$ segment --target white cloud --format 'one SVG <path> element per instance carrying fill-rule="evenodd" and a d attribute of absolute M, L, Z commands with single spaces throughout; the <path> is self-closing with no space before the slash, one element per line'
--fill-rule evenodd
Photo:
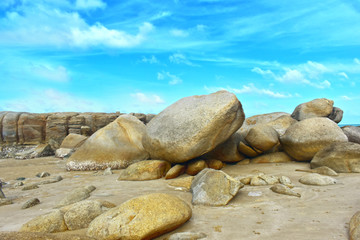
<path fill-rule="evenodd" d="M 278 92 L 274 92 L 268 89 L 260 89 L 256 87 L 253 83 L 250 83 L 246 85 L 243 85 L 241 89 L 228 87 L 224 88 L 209 88 L 205 86 L 205 89 L 210 92 L 214 92 L 220 90 L 225 90 L 238 94 L 252 94 L 263 95 L 268 96 L 274 98 L 289 98 L 293 96 L 290 94 L 283 94 Z"/>
<path fill-rule="evenodd" d="M 191 66 L 199 66 L 193 63 L 189 60 L 186 57 L 186 56 L 180 53 L 176 53 L 170 56 L 169 57 L 170 62 L 178 64 L 183 64 Z"/>
<path fill-rule="evenodd" d="M 354 58 L 354 61 L 355 63 L 360 65 L 360 60 L 358 58 Z"/>
<path fill-rule="evenodd" d="M 157 79 L 160 80 L 168 80 L 168 82 L 170 85 L 174 85 L 182 83 L 182 79 L 179 77 L 175 75 L 168 72 L 163 71 L 163 72 L 160 73 L 159 71 L 157 74 Z"/>
<path fill-rule="evenodd" d="M 349 79 L 348 75 L 344 72 L 340 72 L 339 74 L 338 72 L 338 75 L 343 77 L 347 79 Z"/>
<path fill-rule="evenodd" d="M 106 7 L 106 3 L 105 3 L 101 0 L 76 0 L 76 1 L 75 5 L 77 9 L 89 9 L 104 8 Z"/>
<path fill-rule="evenodd" d="M 139 92 L 135 93 L 130 95 L 139 102 L 143 104 L 153 105 L 162 104 L 166 102 L 159 96 L 155 94 L 151 95 L 147 95 L 143 93 Z"/>
<path fill-rule="evenodd" d="M 351 98 L 345 95 L 341 97 L 343 99 L 348 101 L 353 100 Z"/>
<path fill-rule="evenodd" d="M 283 70 L 287 71 L 282 76 L 275 78 L 279 81 L 285 83 L 302 83 L 307 82 L 307 81 L 304 76 L 301 72 L 295 69 L 286 68 Z"/>
<path fill-rule="evenodd" d="M 178 29 L 172 29 L 170 32 L 171 35 L 177 37 L 187 37 L 189 34 L 187 31 Z"/>
<path fill-rule="evenodd" d="M 151 23 L 145 22 L 139 29 L 139 33 L 136 35 L 131 35 L 125 32 L 116 30 L 112 30 L 105 27 L 99 23 L 88 28 L 89 29 L 82 30 L 77 28 L 71 29 L 73 43 L 75 46 L 84 47 L 103 45 L 105 46 L 112 47 L 120 48 L 127 47 L 133 47 L 142 43 L 145 39 L 146 34 L 152 31 L 154 27 Z"/>
<path fill-rule="evenodd" d="M 70 80 L 70 77 L 68 71 L 65 67 L 61 66 L 56 67 L 43 65 L 33 65 L 30 69 L 31 73 L 32 73 L 37 76 L 41 77 L 47 80 L 58 82 L 66 82 Z"/>
<path fill-rule="evenodd" d="M 259 74 L 265 76 L 269 76 L 275 78 L 275 77 L 274 73 L 270 70 L 262 70 L 261 68 L 257 67 L 256 67 L 251 70 L 251 71 Z"/>
<path fill-rule="evenodd" d="M 329 69 L 322 64 L 316 62 L 308 61 L 307 64 L 305 64 L 301 66 L 310 78 L 318 78 L 323 74 L 330 71 Z"/>
<path fill-rule="evenodd" d="M 155 64 L 159 64 L 160 63 L 157 58 L 153 55 L 152 56 L 148 58 L 144 56 L 143 56 L 141 61 L 145 63 Z"/>
<path fill-rule="evenodd" d="M 168 17 L 172 15 L 172 13 L 168 11 L 163 11 L 161 12 L 160 12 L 151 18 L 151 20 L 156 20 Z"/>
<path fill-rule="evenodd" d="M 76 112 L 97 111 L 106 111 L 106 107 L 100 104 L 89 99 L 80 98 L 68 93 L 59 91 L 54 89 L 47 89 L 43 90 L 36 90 L 32 91 L 29 95 L 23 98 L 10 100 L 1 103 L 4 110 L 15 111 L 21 111 L 38 113 L 47 112 L 67 112 L 72 111 Z"/>

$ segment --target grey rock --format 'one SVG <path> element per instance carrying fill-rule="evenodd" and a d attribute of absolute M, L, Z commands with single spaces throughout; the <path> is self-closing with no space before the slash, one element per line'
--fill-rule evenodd
<path fill-rule="evenodd" d="M 40 204 L 40 200 L 37 198 L 34 198 L 30 199 L 23 204 L 21 208 L 24 209 L 26 209 L 34 206 Z"/>
<path fill-rule="evenodd" d="M 75 189 L 69 193 L 58 203 L 56 207 L 61 207 L 75 203 L 81 201 L 90 197 L 90 193 L 96 189 L 94 186 L 86 186 L 88 187 L 84 187 Z"/>
<path fill-rule="evenodd" d="M 109 167 L 104 170 L 103 175 L 112 175 L 113 174 L 111 168 L 112 167 Z"/>
<path fill-rule="evenodd" d="M 324 176 L 316 173 L 312 173 L 304 176 L 299 179 L 299 182 L 306 185 L 312 185 L 321 186 L 332 185 L 337 183 L 336 179 L 333 178 L 328 176 Z"/>
<path fill-rule="evenodd" d="M 341 121 L 343 117 L 343 110 L 341 110 L 341 109 L 337 107 L 333 107 L 333 109 L 330 115 L 328 115 L 328 118 L 336 123 L 342 122 Z"/>
<path fill-rule="evenodd" d="M 23 191 L 31 190 L 39 188 L 38 184 L 34 183 L 36 184 L 26 185 L 26 186 L 22 188 L 22 192 Z"/>
<path fill-rule="evenodd" d="M 42 178 L 50 176 L 51 174 L 47 172 L 42 172 L 37 174 L 36 173 L 36 177 Z"/>
<path fill-rule="evenodd" d="M 342 127 L 342 129 L 345 134 L 348 138 L 349 142 L 352 142 L 360 144 L 360 127 L 358 126 L 346 126 Z"/>

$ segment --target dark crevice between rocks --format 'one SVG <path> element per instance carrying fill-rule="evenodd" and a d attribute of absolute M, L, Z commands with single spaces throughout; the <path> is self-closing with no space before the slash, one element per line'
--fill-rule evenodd
<path fill-rule="evenodd" d="M 24 112 L 20 112 L 16 117 L 16 126 L 15 124 L 16 130 L 16 144 L 19 144 L 20 143 L 19 132 L 19 123 L 20 117 L 23 113 Z"/>
<path fill-rule="evenodd" d="M 0 144 L 4 142 L 3 133 L 2 128 L 3 130 L 3 120 L 7 113 L 4 113 L 0 118 Z"/>
<path fill-rule="evenodd" d="M 48 119 L 51 114 L 48 114 L 45 119 L 45 122 L 43 126 L 42 125 L 41 139 L 41 143 L 46 143 L 46 128 Z"/>

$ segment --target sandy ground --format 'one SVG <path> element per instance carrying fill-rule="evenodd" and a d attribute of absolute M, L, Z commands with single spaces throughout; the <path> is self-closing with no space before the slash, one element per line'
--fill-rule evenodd
<path fill-rule="evenodd" d="M 295 169 L 309 169 L 309 163 L 295 163 L 272 164 L 228 165 L 222 170 L 234 177 L 254 175 L 260 171 L 270 175 L 282 176 L 281 175 L 289 176 L 295 185 L 294 190 L 302 195 L 300 198 L 273 193 L 268 186 L 255 187 L 246 186 L 240 190 L 236 197 L 225 207 L 192 206 L 193 212 L 192 218 L 181 227 L 156 239 L 161 239 L 175 232 L 189 231 L 206 233 L 209 239 L 245 239 L 249 240 L 284 239 L 299 240 L 309 239 L 314 240 L 349 239 L 348 230 L 348 224 L 352 215 L 360 209 L 360 174 L 341 174 L 337 178 L 338 184 L 330 186 L 309 186 L 299 183 L 298 179 L 307 173 L 295 171 Z M 54 206 L 71 190 L 77 187 L 93 185 L 97 188 L 91 195 L 90 199 L 103 199 L 118 204 L 134 197 L 149 193 L 160 192 L 173 194 L 183 199 L 191 205 L 191 193 L 177 190 L 167 184 L 167 180 L 162 179 L 144 182 L 117 181 L 118 171 L 114 170 L 114 175 L 97 175 L 93 172 L 66 172 L 64 166 L 65 160 L 50 157 L 27 160 L 4 159 L 0 160 L 0 179 L 11 184 L 16 183 L 16 177 L 26 177 L 25 184 L 38 182 L 49 178 L 40 179 L 34 176 L 39 172 L 46 171 L 54 176 L 60 175 L 65 179 L 59 182 L 41 186 L 37 189 L 25 191 L 21 191 L 22 186 L 16 189 L 5 186 L 2 190 L 8 198 L 13 199 L 14 204 L 0 207 L 0 231 L 17 231 L 24 223 L 37 216 L 52 211 Z M 41 204 L 28 209 L 21 209 L 22 204 L 32 197 L 40 198 Z M 85 234 L 86 229 L 68 233 Z"/>

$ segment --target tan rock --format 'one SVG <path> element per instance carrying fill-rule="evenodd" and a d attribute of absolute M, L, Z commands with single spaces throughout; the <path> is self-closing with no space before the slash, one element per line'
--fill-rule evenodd
<path fill-rule="evenodd" d="M 143 142 L 145 148 L 150 154 L 152 159 L 162 159 L 167 160 L 173 163 L 179 163 L 188 161 L 211 151 L 217 146 L 227 140 L 242 124 L 244 120 L 244 115 L 241 104 L 234 94 L 224 91 L 220 91 L 209 95 L 193 96 L 184 98 L 171 105 L 153 118 L 146 126 L 148 133 Z"/>
<path fill-rule="evenodd" d="M 332 169 L 337 172 L 342 173 L 350 173 L 354 172 L 359 173 L 360 171 L 360 144 L 349 142 L 342 143 L 334 143 L 329 145 L 321 150 L 317 153 L 315 155 L 310 164 L 311 168 L 316 168 L 322 166 L 326 166 Z"/>
<path fill-rule="evenodd" d="M 174 165 L 167 173 L 166 172 L 165 179 L 172 179 L 177 177 L 181 175 L 185 172 L 186 167 L 185 165 L 178 164 Z"/>
<path fill-rule="evenodd" d="M 245 138 L 246 142 L 251 146 L 262 151 L 267 151 L 279 143 L 279 137 L 277 132 L 270 126 L 263 124 L 257 124 L 257 125 L 250 129 L 248 133 Z"/>
<path fill-rule="evenodd" d="M 26 113 L 22 113 L 19 118 L 18 123 L 18 130 L 19 144 L 23 144 L 36 145 L 38 144 L 45 143 L 45 138 L 46 120 L 49 114 L 42 114 Z"/>
<path fill-rule="evenodd" d="M 262 155 L 259 156 L 253 159 L 251 159 L 251 163 L 284 163 L 293 161 L 293 160 L 289 155 L 284 152 L 273 152 L 275 153 L 270 153 Z"/>
<path fill-rule="evenodd" d="M 8 112 L 3 116 L 2 123 L 2 138 L 3 140 L 7 145 L 16 144 L 18 143 L 18 134 L 17 136 L 18 129 L 18 125 L 17 123 L 21 114 L 22 113 L 16 112 Z"/>
<path fill-rule="evenodd" d="M 357 211 L 352 217 L 350 221 L 349 228 L 349 230 L 350 240 L 359 240 L 360 238 L 360 211 Z"/>
<path fill-rule="evenodd" d="M 238 147 L 239 152 L 249 157 L 255 157 L 261 154 L 263 152 L 259 150 L 250 146 L 247 144 L 246 144 L 242 141 L 240 141 Z"/>
<path fill-rule="evenodd" d="M 238 151 L 238 147 L 240 140 L 240 134 L 238 133 L 234 133 L 230 138 L 223 143 L 219 144 L 216 148 L 204 155 L 203 154 L 203 158 L 208 159 L 218 159 L 224 162 L 238 162 L 244 159 L 245 157 Z"/>
<path fill-rule="evenodd" d="M 303 120 L 294 124 L 289 127 L 284 135 L 280 139 L 282 145 L 285 152 L 295 159 L 299 161 L 310 161 L 318 151 L 332 143 L 339 142 L 347 142 L 348 140 L 346 136 L 337 124 L 327 118 L 322 118 L 311 118 Z"/>
<path fill-rule="evenodd" d="M 188 163 L 186 169 L 186 173 L 193 176 L 197 174 L 204 169 L 208 167 L 205 160 L 193 160 Z"/>
<path fill-rule="evenodd" d="M 279 183 L 288 187 L 289 188 L 293 188 L 294 186 L 292 182 L 289 177 L 285 176 L 280 176 L 279 179 Z"/>
<path fill-rule="evenodd" d="M 164 177 L 171 167 L 171 165 L 169 162 L 161 160 L 145 160 L 147 161 L 143 161 L 135 163 L 131 165 L 125 169 L 120 172 L 118 180 L 137 181 L 151 180 L 158 179 Z"/>
<path fill-rule="evenodd" d="M 299 182 L 306 185 L 310 185 L 323 186 L 336 184 L 337 180 L 333 178 L 328 176 L 324 176 L 316 173 L 311 173 L 304 176 L 299 179 Z"/>
<path fill-rule="evenodd" d="M 61 207 L 75 203 L 81 201 L 90 197 L 90 193 L 96 189 L 94 186 L 86 186 L 88 187 L 83 187 L 75 189 L 69 192 L 57 205 L 57 207 Z"/>
<path fill-rule="evenodd" d="M 291 116 L 295 119 L 299 121 L 310 118 L 317 117 L 326 117 L 330 115 L 332 113 L 334 101 L 324 98 L 320 98 L 322 99 L 315 99 L 311 101 L 304 103 L 301 104 L 297 106 Z"/>
<path fill-rule="evenodd" d="M 222 161 L 215 159 L 209 159 L 205 160 L 205 161 L 208 167 L 213 169 L 218 170 L 222 169 L 224 167 L 224 163 Z"/>
<path fill-rule="evenodd" d="M 87 235 L 99 239 L 152 239 L 165 233 L 174 230 L 183 224 L 191 218 L 192 212 L 191 208 L 184 201 L 173 195 L 160 193 L 155 193 L 147 195 L 141 196 L 130 200 L 104 213 L 93 220 L 88 228 Z"/>
<path fill-rule="evenodd" d="M 215 206 L 222 206 L 227 205 L 232 198 L 238 193 L 239 189 L 245 186 L 238 180 L 233 178 L 220 170 L 216 170 L 207 168 L 201 171 L 194 179 L 191 186 L 192 200 L 192 204 L 197 204 Z"/>
<path fill-rule="evenodd" d="M 145 134 L 145 125 L 136 118 L 136 117 L 128 115 L 121 115 L 118 119 L 99 130 L 86 140 L 84 144 L 67 160 L 66 166 L 67 170 L 90 170 L 105 169 L 110 166 L 112 169 L 125 168 L 135 162 L 148 159 L 149 155 L 142 146 L 142 139 Z"/>
<path fill-rule="evenodd" d="M 79 148 L 85 141 L 87 138 L 88 137 L 78 134 L 70 133 L 70 134 L 66 136 L 64 140 L 62 142 L 60 146 L 60 148 L 64 148 L 73 149 Z"/>
<path fill-rule="evenodd" d="M 61 113 L 54 113 L 49 115 L 47 119 L 46 126 L 46 142 L 50 144 L 53 149 L 55 149 L 59 148 L 63 140 L 68 134 L 68 122 L 71 117 L 74 116 L 78 115 L 78 113 L 74 113 L 65 112 Z"/>
<path fill-rule="evenodd" d="M 55 211 L 42 215 L 39 216 L 31 220 L 23 225 L 20 230 L 22 232 L 45 232 L 47 233 L 62 232 L 67 230 L 67 226 L 65 224 L 63 213 L 59 210 L 55 210 Z"/>
<path fill-rule="evenodd" d="M 208 236 L 204 233 L 188 232 L 183 232 L 179 233 L 175 233 L 173 234 L 169 237 L 164 240 L 194 240 L 203 239 L 207 237 Z"/>
<path fill-rule="evenodd" d="M 179 188 L 180 188 L 180 190 L 190 191 L 191 185 L 194 178 L 194 176 L 187 176 L 189 177 L 184 177 L 175 179 L 168 181 L 168 185 L 172 187 Z"/>
<path fill-rule="evenodd" d="M 313 169 L 296 169 L 296 171 L 299 171 L 313 173 L 317 173 L 322 175 L 333 176 L 338 176 L 338 173 L 337 173 L 332 169 L 326 166 L 320 166 L 322 167 L 318 167 Z"/>
<path fill-rule="evenodd" d="M 294 119 L 289 115 L 283 115 L 265 124 L 268 126 L 271 126 L 278 134 L 280 136 L 284 135 L 287 129 L 292 125 L 298 121 Z"/>
<path fill-rule="evenodd" d="M 0 232 L 0 239 L 3 240 L 95 240 L 94 238 L 90 238 L 90 237 L 72 234 L 61 234 L 59 233 L 55 235 L 50 233 L 46 233 L 40 232 L 42 233 L 32 232 Z"/>
<path fill-rule="evenodd" d="M 277 184 L 275 185 L 270 188 L 273 192 L 286 195 L 292 196 L 301 197 L 301 194 L 294 191 L 288 187 L 282 184 Z"/>

